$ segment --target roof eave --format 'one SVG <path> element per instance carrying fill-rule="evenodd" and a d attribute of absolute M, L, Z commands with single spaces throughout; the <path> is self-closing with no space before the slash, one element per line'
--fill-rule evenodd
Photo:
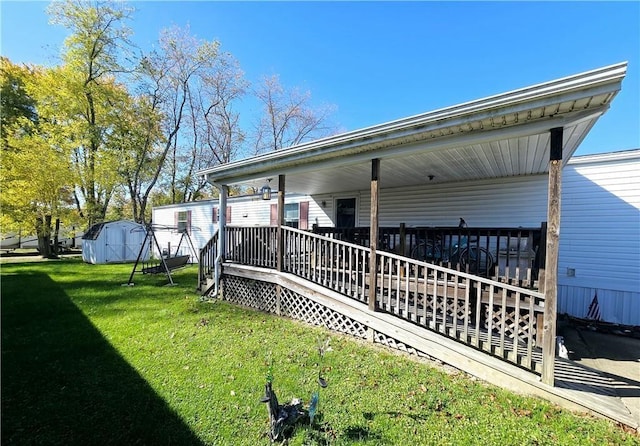
<path fill-rule="evenodd" d="M 410 117 L 302 144 L 278 151 L 199 171 L 198 175 L 207 177 L 210 182 L 218 183 L 230 181 L 243 177 L 256 176 L 295 164 L 304 164 L 329 158 L 349 156 L 363 151 L 381 141 L 406 137 L 463 125 L 489 117 L 501 116 L 510 113 L 521 112 L 570 100 L 575 100 L 597 94 L 610 94 L 612 98 L 621 89 L 621 81 L 626 76 L 627 62 L 609 66 L 544 83 Z"/>

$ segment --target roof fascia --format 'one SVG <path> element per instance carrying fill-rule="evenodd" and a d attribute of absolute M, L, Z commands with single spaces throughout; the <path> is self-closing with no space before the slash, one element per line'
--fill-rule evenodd
<path fill-rule="evenodd" d="M 609 162 L 616 161 L 626 161 L 640 159 L 640 149 L 631 149 L 629 150 L 617 151 L 613 152 L 585 155 L 575 157 L 570 160 L 568 164 L 574 165 Z"/>

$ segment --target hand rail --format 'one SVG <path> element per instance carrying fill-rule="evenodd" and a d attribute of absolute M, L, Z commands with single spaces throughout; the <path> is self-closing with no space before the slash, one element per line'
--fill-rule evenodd
<path fill-rule="evenodd" d="M 203 288 L 207 286 L 208 279 L 214 279 L 214 286 L 213 295 L 217 295 L 220 273 L 220 267 L 222 260 L 219 254 L 218 245 L 219 233 L 217 228 L 211 239 L 200 249 L 199 256 L 199 276 L 198 289 L 201 291 L 208 291 Z"/>
<path fill-rule="evenodd" d="M 371 250 L 366 247 L 290 227 L 282 227 L 283 239 L 283 271 L 303 278 L 368 305 L 370 299 L 376 299 L 376 308 L 479 349 L 536 372 L 541 372 L 540 361 L 534 358 L 535 349 L 540 345 L 541 323 L 545 298 L 543 293 L 503 282 L 389 252 L 377 251 L 377 283 L 375 291 L 369 289 Z M 277 226 L 261 227 L 228 227 L 225 260 L 260 267 L 276 269 Z"/>

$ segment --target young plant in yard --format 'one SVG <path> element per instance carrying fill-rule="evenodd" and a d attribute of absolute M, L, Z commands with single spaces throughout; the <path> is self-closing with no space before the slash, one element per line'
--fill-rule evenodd
<path fill-rule="evenodd" d="M 319 339 L 317 345 L 317 350 L 319 355 L 319 359 L 317 363 L 318 371 L 317 380 L 318 388 L 312 393 L 308 408 L 305 409 L 302 401 L 297 398 L 293 398 L 289 403 L 282 405 L 279 404 L 276 394 L 272 387 L 274 378 L 273 369 L 273 358 L 270 357 L 268 361 L 268 367 L 266 376 L 265 393 L 260 401 L 267 404 L 270 428 L 269 433 L 269 437 L 272 442 L 284 439 L 292 433 L 296 425 L 299 421 L 308 417 L 310 425 L 313 427 L 314 419 L 318 413 L 320 388 L 326 388 L 328 384 L 323 375 L 324 371 L 323 365 L 323 361 L 325 353 L 332 350 L 330 346 L 330 338 L 323 341 Z"/>
<path fill-rule="evenodd" d="M 330 346 L 330 338 L 328 338 L 324 341 L 318 340 L 318 344 L 317 349 L 319 354 L 318 371 L 318 377 L 317 381 L 320 388 L 326 388 L 328 384 L 326 380 L 323 376 L 323 372 L 325 371 L 323 367 L 323 361 L 325 353 L 332 350 Z M 314 391 L 311 397 L 308 411 L 310 420 L 310 425 L 313 425 L 313 422 L 318 409 L 319 401 L 319 389 Z"/>

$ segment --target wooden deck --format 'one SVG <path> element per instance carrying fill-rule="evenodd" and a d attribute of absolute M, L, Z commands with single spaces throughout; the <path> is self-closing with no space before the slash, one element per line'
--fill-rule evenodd
<path fill-rule="evenodd" d="M 539 396 L 565 407 L 603 416 L 638 429 L 640 415 L 627 409 L 617 393 L 640 399 L 640 385 L 636 382 L 622 382 L 573 362 L 554 358 L 555 343 L 540 342 L 543 313 L 545 309 L 545 293 L 387 252 L 376 252 L 364 247 L 291 228 L 261 227 L 228 227 L 225 238 L 223 254 L 217 254 L 216 239 L 212 239 L 200 253 L 200 290 L 205 295 L 220 296 L 235 303 L 294 318 L 407 351 L 427 355 L 496 385 L 521 393 Z M 222 271 L 220 289 L 216 288 L 214 279 Z"/>
<path fill-rule="evenodd" d="M 640 425 L 638 414 L 632 414 L 620 397 L 620 391 L 640 399 L 640 388 L 637 384 L 626 382 L 572 361 L 559 358 L 555 359 L 556 377 L 554 388 L 542 383 L 538 374 L 493 356 L 440 333 L 441 328 L 434 324 L 431 329 L 415 324 L 384 311 L 371 312 L 365 303 L 359 302 L 300 277 L 266 268 L 228 263 L 224 265 L 224 286 L 223 299 L 243 305 L 277 313 L 378 342 L 407 351 L 420 352 L 493 384 L 518 393 L 540 397 L 571 410 L 594 414 L 637 429 Z M 498 334 L 482 329 L 468 333 L 480 342 L 497 348 L 501 345 L 507 346 L 504 353 L 517 352 L 524 357 L 527 346 L 512 340 L 505 343 Z M 533 363 L 542 363 L 542 354 L 539 348 L 533 348 Z M 454 324 L 446 321 L 445 326 L 450 333 Z M 279 297 L 276 289 L 284 290 Z"/>

